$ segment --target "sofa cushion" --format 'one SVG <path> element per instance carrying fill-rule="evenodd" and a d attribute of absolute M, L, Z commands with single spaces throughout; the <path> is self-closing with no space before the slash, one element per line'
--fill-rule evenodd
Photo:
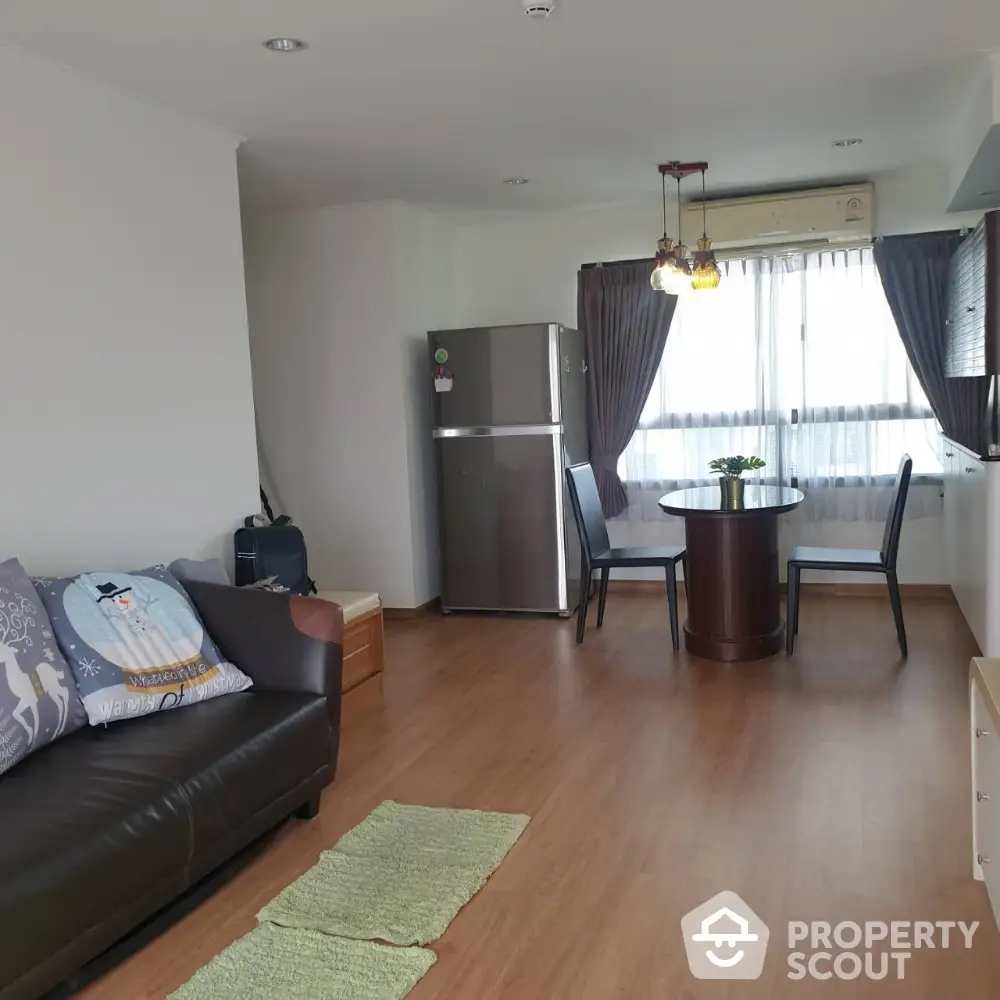
<path fill-rule="evenodd" d="M 73 676 L 54 638 L 46 611 L 34 586 L 17 559 L 0 562 L 0 775 L 8 770 L 37 748 L 78 729 L 86 723 L 87 719 Z"/>
<path fill-rule="evenodd" d="M 51 970 L 50 986 L 112 942 L 122 932 L 116 929 L 100 935 L 105 922 L 146 898 L 150 914 L 183 889 L 192 843 L 188 811 L 182 793 L 166 778 L 141 769 L 122 770 L 120 754 L 112 764 L 100 738 L 111 734 L 85 728 L 24 760 L 0 779 L 0 921 L 3 938 L 0 948 L 0 990 L 30 971 L 39 976 L 38 967 Z"/>
<path fill-rule="evenodd" d="M 184 588 L 163 566 L 127 574 L 108 572 L 83 574 L 74 579 L 51 580 L 38 588 L 57 638 L 75 676 L 90 723 L 95 725 L 144 715 L 244 690 L 252 684 L 249 678 L 224 658 L 206 631 Z"/>
<path fill-rule="evenodd" d="M 86 728 L 28 758 L 0 781 L 0 990 L 23 975 L 47 976 L 50 987 L 279 821 L 328 782 L 331 765 L 331 737 L 325 699 L 311 694 L 249 692 L 190 706 L 184 712 L 154 715 L 99 728 Z"/>
<path fill-rule="evenodd" d="M 308 795 L 296 792 L 322 769 L 331 767 L 332 751 L 326 700 L 315 695 L 272 692 L 261 694 L 250 692 L 194 705 L 181 712 L 153 716 L 108 727 L 102 741 L 108 765 L 158 776 L 180 791 L 190 811 L 192 840 L 192 882 L 297 807 Z"/>

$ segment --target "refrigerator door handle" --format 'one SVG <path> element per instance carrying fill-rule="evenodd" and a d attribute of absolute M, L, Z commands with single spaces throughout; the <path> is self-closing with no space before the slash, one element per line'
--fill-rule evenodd
<path fill-rule="evenodd" d="M 561 328 L 559 324 L 550 324 L 548 330 L 549 399 L 550 413 L 551 419 L 556 422 L 562 422 L 562 407 L 560 383 L 560 336 Z"/>
<path fill-rule="evenodd" d="M 565 473 L 565 459 L 562 440 L 553 438 L 553 449 L 554 487 L 557 523 L 557 570 L 558 578 L 557 587 L 559 610 L 564 613 L 571 611 L 569 602 L 565 526 L 565 506 L 564 501 L 566 488 Z"/>
<path fill-rule="evenodd" d="M 459 427 L 439 428 L 433 429 L 433 438 L 440 439 L 500 437 L 550 435 L 554 437 L 560 436 L 564 432 L 561 424 L 537 424 L 535 425 L 516 425 L 485 427 Z"/>

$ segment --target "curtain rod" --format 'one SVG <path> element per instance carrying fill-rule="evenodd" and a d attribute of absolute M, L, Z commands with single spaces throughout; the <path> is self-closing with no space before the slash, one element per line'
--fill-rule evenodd
<path fill-rule="evenodd" d="M 806 252 L 814 252 L 856 249 L 869 247 L 883 239 L 882 234 L 870 239 L 861 239 L 839 243 L 831 243 L 825 240 L 805 241 L 795 244 L 776 244 L 769 246 L 751 246 L 739 248 L 723 249 L 715 248 L 718 259 L 729 259 L 754 258 L 764 256 L 778 256 Z M 591 262 L 580 265 L 581 271 L 597 268 L 631 266 L 648 263 L 652 265 L 656 258 L 645 258 Z M 953 230 L 934 230 L 926 232 L 902 234 L 907 237 L 916 238 L 949 234 L 966 235 L 972 230 L 967 227 Z"/>
<path fill-rule="evenodd" d="M 832 243 L 826 240 L 804 241 L 798 243 L 740 247 L 727 249 L 715 248 L 718 260 L 733 260 L 788 256 L 803 253 L 861 249 L 870 247 L 884 238 L 880 235 L 870 239 L 860 239 L 838 243 Z M 588 270 L 597 268 L 634 266 L 648 263 L 651 267 L 655 262 L 655 258 L 644 258 L 585 263 L 580 266 L 580 270 Z M 955 230 L 938 230 L 920 233 L 902 234 L 913 239 L 947 235 L 966 235 L 971 231 L 968 227 Z"/>
<path fill-rule="evenodd" d="M 645 258 L 585 263 L 581 265 L 581 270 L 587 270 L 597 268 L 610 267 L 631 266 L 649 263 L 651 266 L 654 262 L 654 258 L 647 257 Z"/>

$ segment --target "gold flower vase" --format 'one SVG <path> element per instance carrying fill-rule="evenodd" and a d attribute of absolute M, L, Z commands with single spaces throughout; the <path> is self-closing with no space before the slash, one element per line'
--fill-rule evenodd
<path fill-rule="evenodd" d="M 743 504 L 745 483 L 742 478 L 721 477 L 719 481 L 722 502 L 723 506 L 730 507 L 737 507 Z"/>

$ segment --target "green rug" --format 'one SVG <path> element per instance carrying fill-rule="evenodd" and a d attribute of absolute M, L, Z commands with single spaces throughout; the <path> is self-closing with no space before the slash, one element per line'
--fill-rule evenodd
<path fill-rule="evenodd" d="M 420 948 L 396 948 L 334 937 L 308 930 L 283 928 L 265 923 L 229 947 L 205 966 L 183 987 L 171 995 L 170 1000 L 401 1000 L 434 964 L 436 957 L 431 950 Z"/>
<path fill-rule="evenodd" d="M 525 829 L 530 817 L 521 815 L 403 805 L 386 800 L 320 858 L 318 863 L 261 910 L 258 919 L 287 927 L 308 928 L 350 939 L 385 941 L 397 945 L 427 944 L 441 936 L 462 907 L 480 890 Z"/>
<path fill-rule="evenodd" d="M 427 943 L 441 936 L 460 909 L 480 890 L 525 829 L 529 816 L 402 805 L 386 800 L 320 858 L 319 862 L 259 912 L 260 926 L 207 963 L 184 987 L 170 995 L 174 1000 L 402 1000 L 437 960 L 432 950 L 406 945 Z"/>

